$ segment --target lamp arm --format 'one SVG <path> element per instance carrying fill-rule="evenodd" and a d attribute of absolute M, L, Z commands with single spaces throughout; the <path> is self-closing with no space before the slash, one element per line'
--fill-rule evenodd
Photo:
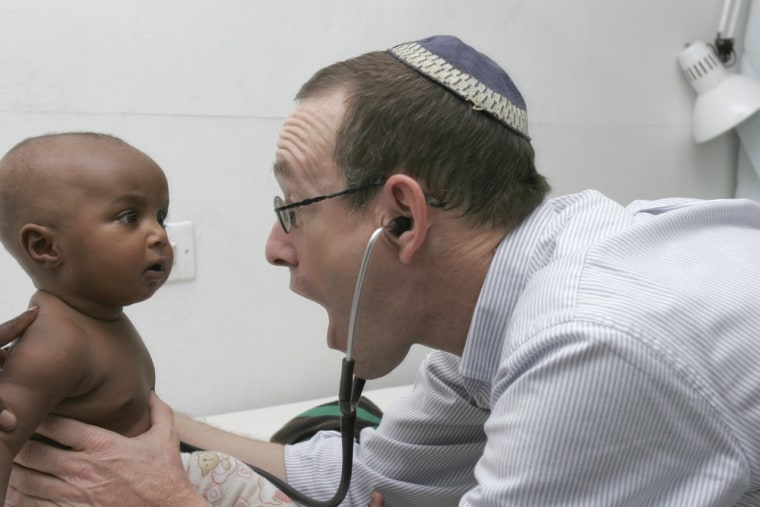
<path fill-rule="evenodd" d="M 716 55 L 721 62 L 723 64 L 728 67 L 734 65 L 736 61 L 736 55 L 734 47 L 734 38 L 723 38 L 719 32 L 713 43 Z"/>
<path fill-rule="evenodd" d="M 735 30 L 738 22 L 738 18 L 741 8 L 742 0 L 724 0 L 723 7 L 716 37 L 714 43 L 714 48 L 718 57 L 723 64 L 729 66 L 734 65 L 736 58 L 734 43 Z"/>

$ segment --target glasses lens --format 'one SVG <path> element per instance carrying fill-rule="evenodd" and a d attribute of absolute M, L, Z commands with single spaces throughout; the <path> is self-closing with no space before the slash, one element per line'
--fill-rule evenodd
<path fill-rule="evenodd" d="M 278 196 L 274 196 L 274 204 L 275 212 L 283 229 L 287 233 L 289 233 L 291 224 L 290 219 L 290 214 L 289 210 L 277 210 L 284 205 L 284 201 Z"/>

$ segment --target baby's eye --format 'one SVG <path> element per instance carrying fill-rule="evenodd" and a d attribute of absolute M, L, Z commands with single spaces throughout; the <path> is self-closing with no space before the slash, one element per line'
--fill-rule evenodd
<path fill-rule="evenodd" d="M 127 210 L 129 211 L 125 211 L 118 215 L 117 220 L 124 223 L 136 223 L 138 216 L 136 212 L 132 210 Z"/>
<path fill-rule="evenodd" d="M 164 228 L 166 227 L 166 223 L 165 223 L 168 213 L 165 211 L 159 211 L 157 215 L 157 220 L 160 225 Z"/>

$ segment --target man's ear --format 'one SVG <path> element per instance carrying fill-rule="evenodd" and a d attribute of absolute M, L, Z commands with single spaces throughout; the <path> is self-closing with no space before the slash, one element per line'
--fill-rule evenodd
<path fill-rule="evenodd" d="M 390 201 L 387 212 L 391 217 L 386 225 L 391 225 L 391 234 L 399 249 L 399 258 L 401 262 L 406 264 L 410 263 L 425 241 L 429 225 L 429 218 L 426 198 L 423 189 L 415 179 L 403 174 L 393 174 L 386 183 L 386 187 L 389 191 Z"/>
<path fill-rule="evenodd" d="M 61 264 L 62 260 L 61 252 L 56 240 L 54 232 L 48 227 L 37 224 L 25 224 L 21 229 L 19 235 L 21 248 L 24 254 L 34 263 L 46 269 L 52 269 Z"/>

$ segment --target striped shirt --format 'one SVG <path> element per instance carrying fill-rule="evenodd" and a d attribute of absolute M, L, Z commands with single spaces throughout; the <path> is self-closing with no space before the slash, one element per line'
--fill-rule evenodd
<path fill-rule="evenodd" d="M 372 490 L 384 493 L 388 506 L 760 506 L 760 204 L 744 200 L 701 201 L 681 199 L 634 203 L 626 209 L 593 190 L 548 200 L 500 243 L 484 281 L 462 357 L 434 350 L 421 365 L 413 392 L 390 407 L 377 430 L 364 429 L 356 449 L 352 487 L 344 505 L 366 506 Z M 289 482 L 317 497 L 330 497 L 338 484 L 341 443 L 335 432 L 324 432 L 308 442 L 286 447 L 286 465 Z"/>

